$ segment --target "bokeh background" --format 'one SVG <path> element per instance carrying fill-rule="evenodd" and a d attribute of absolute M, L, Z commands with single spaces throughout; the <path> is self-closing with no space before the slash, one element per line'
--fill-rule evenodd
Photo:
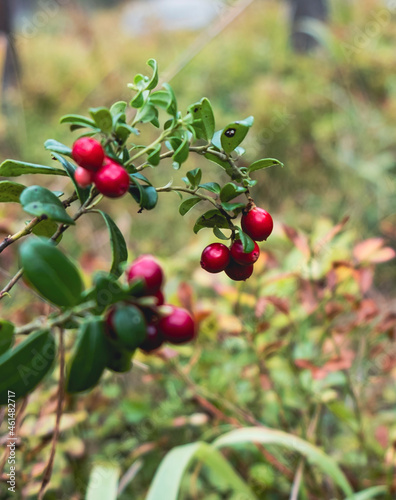
<path fill-rule="evenodd" d="M 261 172 L 253 193 L 257 204 L 271 211 L 275 222 L 273 239 L 266 244 L 261 273 L 297 270 L 304 275 L 306 263 L 284 233 L 283 223 L 298 230 L 313 246 L 330 230 L 348 215 L 349 219 L 335 243 L 331 242 L 312 264 L 312 279 L 318 279 L 338 260 L 357 261 L 356 244 L 368 238 L 382 238 L 392 248 L 396 241 L 395 184 L 396 90 L 396 3 L 382 0 L 328 0 L 328 12 L 323 20 L 302 20 L 299 30 L 310 35 L 307 52 L 292 36 L 292 3 L 279 0 L 227 1 L 195 1 L 155 0 L 137 1 L 13 0 L 13 54 L 8 53 L 4 38 L 0 46 L 0 68 L 4 68 L 0 121 L 0 159 L 13 158 L 36 163 L 52 162 L 42 143 L 50 137 L 71 146 L 75 136 L 58 119 L 65 113 L 87 114 L 89 108 L 131 98 L 127 85 L 136 73 L 146 71 L 145 63 L 151 56 L 159 61 L 161 77 L 172 84 L 182 110 L 206 95 L 213 105 L 219 130 L 231 121 L 253 115 L 256 122 L 244 144 L 247 153 L 240 161 L 248 163 L 263 157 L 278 158 L 286 166 Z M 191 403 L 194 386 L 168 376 L 162 360 L 150 360 L 150 371 L 108 380 L 101 393 L 74 401 L 70 408 L 72 429 L 65 434 L 55 468 L 52 498 L 59 498 L 59 488 L 80 499 L 93 460 L 117 456 L 124 471 L 138 457 L 147 456 L 132 489 L 137 499 L 142 498 L 164 451 L 174 445 L 216 433 L 207 414 Z M 213 239 L 209 231 L 194 235 L 192 230 L 198 209 L 182 219 L 177 210 L 178 198 L 171 193 L 161 195 L 157 210 L 139 215 L 131 199 L 103 202 L 126 236 L 132 257 L 148 251 L 160 256 L 168 274 L 167 294 L 182 303 L 191 299 L 203 315 L 216 308 L 217 315 L 203 323 L 203 343 L 199 362 L 190 347 L 181 349 L 182 360 L 196 366 L 196 383 L 220 393 L 230 387 L 233 404 L 256 406 L 253 363 L 238 337 L 247 324 L 234 308 L 234 291 L 222 277 L 217 289 L 198 267 L 201 249 Z M 82 265 L 88 285 L 93 271 L 108 268 L 108 239 L 100 221 L 86 219 L 60 243 Z M 381 307 L 392 310 L 396 275 L 393 260 L 376 258 L 369 264 L 377 264 L 372 295 Z M 23 284 L 9 301 L 2 301 L 2 315 L 22 323 L 43 310 Z M 244 299 L 251 312 L 264 289 L 294 304 L 293 287 L 283 283 L 276 287 L 259 278 Z M 269 498 L 280 498 L 288 488 L 287 481 L 275 487 L 275 472 L 263 463 L 252 475 Z M 0 207 L 0 236 L 12 235 L 26 220 L 20 206 Z M 40 398 L 31 401 L 31 430 L 35 447 L 47 436 L 44 424 L 48 415 L 40 415 Z M 38 450 L 35 466 L 26 456 L 25 496 L 35 491 L 43 457 Z M 0 257 L 0 279 L 5 282 L 17 267 L 15 245 Z M 178 179 L 184 174 L 165 167 L 147 173 L 156 186 Z M 202 166 L 207 183 L 223 175 L 212 165 L 191 157 L 187 170 Z M 278 422 L 276 408 L 256 407 L 259 417 L 276 428 Z M 223 493 L 208 493 L 205 482 L 196 485 L 195 498 L 230 498 Z M 395 393 L 390 390 L 378 404 L 389 412 Z M 334 431 L 338 440 L 328 447 L 341 456 L 341 435 Z M 62 181 L 43 180 L 54 189 L 63 189 Z M 233 371 L 246 373 L 247 380 L 234 380 Z M 299 408 L 290 416 L 291 426 L 297 425 Z M 51 399 L 53 391 L 48 387 L 42 396 Z M 222 422 L 216 430 L 228 429 L 230 423 Z M 197 415 L 194 424 L 184 412 Z M 142 137 L 154 138 L 149 128 Z M 175 417 L 188 419 L 175 425 Z M 382 423 L 390 434 L 391 423 Z M 286 326 L 279 320 L 277 332 Z M 386 383 L 394 382 L 388 371 Z M 357 464 L 358 450 L 351 461 Z M 302 312 L 296 315 L 305 324 Z"/>

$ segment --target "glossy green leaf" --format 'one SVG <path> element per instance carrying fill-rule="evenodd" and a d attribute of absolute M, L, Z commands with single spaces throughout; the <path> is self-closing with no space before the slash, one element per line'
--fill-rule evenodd
<path fill-rule="evenodd" d="M 195 189 L 198 187 L 200 182 L 202 178 L 202 171 L 199 167 L 195 169 L 187 172 L 187 174 L 186 174 L 192 188 Z"/>
<path fill-rule="evenodd" d="M 0 355 L 6 352 L 13 344 L 15 327 L 11 322 L 4 320 L 0 320 Z"/>
<path fill-rule="evenodd" d="M 118 277 L 122 274 L 121 264 L 127 261 L 128 257 L 128 252 L 125 240 L 121 232 L 118 227 L 109 215 L 102 211 L 98 210 L 98 211 L 105 221 L 107 227 L 109 232 L 110 238 L 110 242 L 112 253 L 112 264 L 110 272 Z"/>
<path fill-rule="evenodd" d="M 62 203 L 59 198 L 46 188 L 39 186 L 32 186 L 25 189 L 20 196 L 20 202 L 26 212 L 37 217 L 44 216 L 49 219 L 70 225 L 74 225 L 75 223 L 71 217 L 67 213 Z"/>
<path fill-rule="evenodd" d="M 250 173 L 261 169 L 268 168 L 273 166 L 280 165 L 281 167 L 285 166 L 280 161 L 272 158 L 265 158 L 267 159 L 262 159 L 255 162 L 249 166 L 248 171 Z"/>
<path fill-rule="evenodd" d="M 180 204 L 179 209 L 179 213 L 183 216 L 189 212 L 195 205 L 202 201 L 202 199 L 198 197 L 192 197 L 185 200 Z"/>
<path fill-rule="evenodd" d="M 46 299 L 59 306 L 72 307 L 80 302 L 83 285 L 80 275 L 75 265 L 50 241 L 40 238 L 29 238 L 20 246 L 20 256 L 21 264 L 24 269 L 24 276 L 37 291 L 41 295 Z"/>
<path fill-rule="evenodd" d="M 111 465 L 95 465 L 90 474 L 85 500 L 117 500 L 118 482 L 120 474 L 119 469 Z"/>
<path fill-rule="evenodd" d="M 108 369 L 117 373 L 124 373 L 129 371 L 132 367 L 132 360 L 133 352 L 126 350 L 117 348 L 113 343 L 109 341 L 108 344 L 108 356 L 107 367 Z"/>
<path fill-rule="evenodd" d="M 150 102 L 146 102 L 146 104 L 138 110 L 134 122 L 136 123 L 140 122 L 143 123 L 147 123 L 151 122 L 155 119 L 158 119 L 158 111 Z"/>
<path fill-rule="evenodd" d="M 175 151 L 173 157 L 173 161 L 179 164 L 180 165 L 184 163 L 188 158 L 189 154 L 189 151 L 190 141 L 187 135 L 186 135 L 182 141 L 180 145 Z"/>
<path fill-rule="evenodd" d="M 255 247 L 254 241 L 245 233 L 240 229 L 239 230 L 239 236 L 242 243 L 243 247 L 245 253 L 249 253 L 253 251 Z"/>
<path fill-rule="evenodd" d="M 42 380 L 52 367 L 54 363 L 56 352 L 55 342 L 50 332 L 46 331 L 39 331 L 31 334 L 14 348 L 8 350 L 0 356 L 0 406 L 8 404 L 9 390 L 16 395 L 12 399 L 18 400 L 31 392 Z"/>
<path fill-rule="evenodd" d="M 214 235 L 219 239 L 220 239 L 225 241 L 230 239 L 231 238 L 230 236 L 226 236 L 218 227 L 214 227 L 213 230 Z"/>
<path fill-rule="evenodd" d="M 134 184 L 131 184 L 129 188 L 129 192 L 135 200 L 140 206 L 142 208 L 146 210 L 152 210 L 156 205 L 158 201 L 158 194 L 156 190 L 153 186 L 142 186 L 132 175 L 131 178 Z"/>
<path fill-rule="evenodd" d="M 90 108 L 90 113 L 96 125 L 103 133 L 108 134 L 112 133 L 113 125 L 113 118 L 111 113 L 108 108 L 102 107 L 96 108 Z"/>
<path fill-rule="evenodd" d="M 128 292 L 124 290 L 113 274 L 103 272 L 99 272 L 94 275 L 93 283 L 94 287 L 91 291 L 90 296 L 88 300 L 92 299 L 96 301 L 100 312 L 103 312 L 105 308 L 122 300 L 126 299 L 130 296 Z"/>
<path fill-rule="evenodd" d="M 247 119 L 240 121 L 233 122 L 223 129 L 221 136 L 221 144 L 222 148 L 226 153 L 230 153 L 236 149 L 239 145 L 245 138 L 248 132 L 254 121 L 253 117 L 248 117 Z"/>
<path fill-rule="evenodd" d="M 215 130 L 215 120 L 211 104 L 207 98 L 203 98 L 201 101 L 190 106 L 188 109 L 193 119 L 192 124 L 195 130 L 197 139 L 211 140 L 214 134 Z"/>
<path fill-rule="evenodd" d="M 319 448 L 296 436 L 285 432 L 267 428 L 255 427 L 245 428 L 232 431 L 221 436 L 212 443 L 214 447 L 218 448 L 238 446 L 242 444 L 255 443 L 259 443 L 263 445 L 276 445 L 299 452 L 312 464 L 316 466 L 331 478 L 342 490 L 344 494 L 348 496 L 353 495 L 353 491 L 347 479 L 333 458 L 326 454 Z"/>
<path fill-rule="evenodd" d="M 206 227 L 211 228 L 217 227 L 220 228 L 229 228 L 229 224 L 226 217 L 217 209 L 213 209 L 200 216 L 196 222 L 194 228 L 194 233 L 198 233 L 202 229 Z"/>
<path fill-rule="evenodd" d="M 9 177 L 14 177 L 22 175 L 32 174 L 55 175 L 65 176 L 67 175 L 63 170 L 47 166 L 39 165 L 20 161 L 12 160 L 5 160 L 0 166 L 0 176 Z"/>
<path fill-rule="evenodd" d="M 121 113 L 125 113 L 127 106 L 127 102 L 125 101 L 117 101 L 119 102 L 115 102 L 110 108 L 110 112 L 114 118 L 115 117 Z"/>
<path fill-rule="evenodd" d="M 95 129 L 97 129 L 97 126 L 94 120 L 91 119 L 80 115 L 73 114 L 69 114 L 62 117 L 61 116 L 60 122 L 61 124 L 65 123 L 73 125 L 77 125 L 79 128 L 82 127 L 87 127 Z"/>
<path fill-rule="evenodd" d="M 45 149 L 56 153 L 62 154 L 67 156 L 72 157 L 72 149 L 69 147 L 53 139 L 48 139 L 44 144 Z"/>
<path fill-rule="evenodd" d="M 221 188 L 219 184 L 215 182 L 208 182 L 210 183 L 200 184 L 199 187 L 201 188 L 216 194 L 219 194 L 221 190 Z"/>
<path fill-rule="evenodd" d="M 233 199 L 241 194 L 246 192 L 246 188 L 239 186 L 238 186 L 233 183 L 228 183 L 221 189 L 220 196 L 220 200 L 223 202 L 227 202 Z"/>
<path fill-rule="evenodd" d="M 387 492 L 387 488 L 384 486 L 375 486 L 365 490 L 347 497 L 345 500 L 369 500 L 378 496 L 379 495 L 383 495 Z"/>
<path fill-rule="evenodd" d="M 225 170 L 228 174 L 228 175 L 232 176 L 233 172 L 232 168 L 228 162 L 221 159 L 216 155 L 212 153 L 207 153 L 203 156 L 205 156 L 205 158 L 214 163 L 218 165 Z"/>
<path fill-rule="evenodd" d="M 153 70 L 153 74 L 151 79 L 146 87 L 147 90 L 153 90 L 158 84 L 159 79 L 158 72 L 158 65 L 156 60 L 154 59 L 150 59 L 147 61 L 147 65 L 151 67 Z"/>
<path fill-rule="evenodd" d="M 147 158 L 147 162 L 151 165 L 154 166 L 158 166 L 160 162 L 161 145 L 159 144 L 148 154 Z"/>
<path fill-rule="evenodd" d="M 76 393 L 89 390 L 96 386 L 107 364 L 108 358 L 108 343 L 105 334 L 103 321 L 99 318 L 94 318 L 82 324 L 79 332 L 79 336 L 76 348 L 68 369 L 66 388 L 67 392 L 72 393 Z"/>
<path fill-rule="evenodd" d="M 53 152 L 52 155 L 57 161 L 59 161 L 64 168 L 67 174 L 72 181 L 74 185 L 75 190 L 79 199 L 82 204 L 87 200 L 89 196 L 90 188 L 81 188 L 75 180 L 75 173 L 76 167 L 64 157 L 58 154 Z"/>
<path fill-rule="evenodd" d="M 26 187 L 24 185 L 10 181 L 4 180 L 6 181 L 0 181 L 0 203 L 4 202 L 8 203 L 9 202 L 13 202 L 20 203 L 20 195 Z"/>
<path fill-rule="evenodd" d="M 172 88 L 168 83 L 164 83 L 163 86 L 165 88 L 169 95 L 169 104 L 167 108 L 167 112 L 174 117 L 176 117 L 178 108 L 177 105 L 176 97 Z"/>
<path fill-rule="evenodd" d="M 147 328 L 144 316 L 141 310 L 137 307 L 131 304 L 125 303 L 120 303 L 115 306 L 115 310 L 112 316 L 112 325 L 116 335 L 116 339 L 120 346 L 127 350 L 132 351 L 139 347 L 146 338 L 146 330 Z"/>
<path fill-rule="evenodd" d="M 130 125 L 124 123 L 120 123 L 116 125 L 115 130 L 115 134 L 120 143 L 125 143 L 132 133 L 133 134 L 138 135 L 138 132 L 136 128 L 130 126 Z"/>
<path fill-rule="evenodd" d="M 130 102 L 130 106 L 135 108 L 138 109 L 140 108 L 146 103 L 149 96 L 149 91 L 144 91 L 142 90 L 138 92 Z"/>
<path fill-rule="evenodd" d="M 37 236 L 41 236 L 49 239 L 54 235 L 58 228 L 58 224 L 52 220 L 46 219 L 44 220 L 43 220 L 35 226 L 32 230 L 33 234 Z M 62 237 L 62 235 L 60 235 L 59 240 L 56 241 L 59 241 Z"/>
<path fill-rule="evenodd" d="M 165 90 L 159 90 L 151 94 L 149 99 L 152 104 L 163 109 L 167 110 L 171 102 L 171 98 L 169 93 Z"/>
<path fill-rule="evenodd" d="M 166 491 L 166 500 L 176 500 L 179 498 L 183 477 L 193 462 L 194 459 L 198 459 L 210 468 L 211 472 L 221 478 L 226 484 L 241 496 L 245 500 L 257 500 L 257 497 L 224 457 L 223 455 L 210 445 L 203 442 L 197 442 L 173 448 L 162 461 L 156 473 L 147 495 L 146 500 L 163 500 Z"/>
<path fill-rule="evenodd" d="M 246 204 L 242 202 L 228 203 L 230 202 L 222 202 L 221 204 L 225 211 L 239 211 L 245 208 Z"/>

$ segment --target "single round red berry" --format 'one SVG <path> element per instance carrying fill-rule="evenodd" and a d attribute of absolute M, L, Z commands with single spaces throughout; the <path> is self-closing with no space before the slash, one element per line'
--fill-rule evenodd
<path fill-rule="evenodd" d="M 252 275 L 253 271 L 253 264 L 249 265 L 241 265 L 232 260 L 225 270 L 228 277 L 235 281 L 244 281 Z"/>
<path fill-rule="evenodd" d="M 158 327 L 164 338 L 166 340 L 174 344 L 179 344 L 191 341 L 195 337 L 196 331 L 194 319 L 188 311 L 182 308 L 172 306 L 168 306 L 172 309 L 169 315 L 162 317 L 159 321 Z"/>
<path fill-rule="evenodd" d="M 75 141 L 72 150 L 72 156 L 79 166 L 91 171 L 98 171 L 102 166 L 105 156 L 104 151 L 100 143 L 96 140 L 90 137 L 83 137 Z"/>
<path fill-rule="evenodd" d="M 161 267 L 156 259 L 150 255 L 144 255 L 135 260 L 130 266 L 127 272 L 127 277 L 128 283 L 141 279 L 144 281 L 146 295 L 155 295 L 159 292 L 164 280 L 164 275 Z"/>
<path fill-rule="evenodd" d="M 93 173 L 90 171 L 82 167 L 78 167 L 75 171 L 74 176 L 75 180 L 77 183 L 81 188 L 85 188 L 91 185 L 93 181 Z"/>
<path fill-rule="evenodd" d="M 146 352 L 149 353 L 159 348 L 163 344 L 164 340 L 162 335 L 159 330 L 157 325 L 153 324 L 147 324 L 147 336 L 144 342 L 140 346 L 141 349 Z"/>
<path fill-rule="evenodd" d="M 128 190 L 130 182 L 129 176 L 125 168 L 107 157 L 102 167 L 95 175 L 94 182 L 99 192 L 108 197 L 113 198 L 118 198 L 124 195 Z"/>
<path fill-rule="evenodd" d="M 266 240 L 271 233 L 273 229 L 273 220 L 271 216 L 268 212 L 260 208 L 256 207 L 251 209 L 248 213 L 244 214 L 242 217 L 241 223 L 243 231 L 255 241 L 261 241 Z"/>
<path fill-rule="evenodd" d="M 205 248 L 202 253 L 201 258 L 200 264 L 203 269 L 210 273 L 218 273 L 222 271 L 226 268 L 230 261 L 230 252 L 228 248 L 223 244 L 219 243 L 212 243 Z"/>
<path fill-rule="evenodd" d="M 248 253 L 245 253 L 241 240 L 235 240 L 231 247 L 230 252 L 232 257 L 234 261 L 238 264 L 247 266 L 255 263 L 258 259 L 260 254 L 260 250 L 256 242 L 254 242 L 254 250 Z"/>

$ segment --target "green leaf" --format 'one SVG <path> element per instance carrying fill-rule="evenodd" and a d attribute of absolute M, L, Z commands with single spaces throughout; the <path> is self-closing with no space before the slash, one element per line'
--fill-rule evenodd
<path fill-rule="evenodd" d="M 156 119 L 158 119 L 158 111 L 155 106 L 154 106 L 149 102 L 147 102 L 144 106 L 139 109 L 134 120 L 135 123 L 141 122 L 142 123 L 147 123 L 151 122 Z"/>
<path fill-rule="evenodd" d="M 236 211 L 245 208 L 246 204 L 242 202 L 230 203 L 226 202 L 222 202 L 221 204 L 225 211 Z"/>
<path fill-rule="evenodd" d="M 112 274 L 103 272 L 98 272 L 94 278 L 94 287 L 92 291 L 92 299 L 96 301 L 100 312 L 102 312 L 108 306 L 130 297 L 129 291 L 125 291 L 118 282 L 116 277 Z M 90 300 L 91 296 L 87 299 Z"/>
<path fill-rule="evenodd" d="M 20 196 L 20 202 L 26 212 L 37 217 L 44 216 L 49 219 L 70 225 L 74 225 L 75 223 L 71 217 L 67 213 L 62 203 L 59 198 L 46 188 L 39 186 L 32 186 L 25 189 Z"/>
<path fill-rule="evenodd" d="M 369 500 L 381 494 L 381 495 L 386 493 L 388 489 L 384 486 L 374 486 L 363 491 L 352 495 L 347 497 L 345 500 Z"/>
<path fill-rule="evenodd" d="M 249 253 L 253 251 L 255 247 L 254 241 L 245 233 L 240 229 L 239 230 L 239 236 L 242 243 L 243 247 L 245 253 Z"/>
<path fill-rule="evenodd" d="M 191 197 L 193 198 L 189 198 L 182 202 L 180 206 L 179 207 L 179 213 L 183 216 L 187 214 L 195 205 L 199 203 L 202 199 L 198 197 Z"/>
<path fill-rule="evenodd" d="M 257 497 L 224 457 L 223 455 L 210 445 L 203 442 L 197 442 L 173 448 L 162 461 L 159 468 L 156 473 L 147 495 L 146 500 L 163 500 L 166 491 L 166 500 L 178 500 L 181 486 L 184 475 L 191 465 L 194 459 L 201 460 L 214 473 L 218 476 L 231 488 L 240 495 L 245 500 L 257 500 Z"/>
<path fill-rule="evenodd" d="M 192 188 L 195 189 L 197 188 L 202 178 L 202 171 L 199 167 L 195 169 L 187 172 L 187 174 L 186 174 Z"/>
<path fill-rule="evenodd" d="M 22 175 L 32 174 L 55 175 L 65 176 L 67 175 L 63 170 L 47 166 L 40 165 L 23 162 L 21 161 L 11 160 L 7 159 L 0 166 L 0 176 L 9 177 L 14 177 Z"/>
<path fill-rule="evenodd" d="M 4 353 L 12 346 L 14 338 L 14 333 L 15 327 L 11 322 L 4 320 L 0 320 L 0 356 Z"/>
<path fill-rule="evenodd" d="M 237 121 L 230 124 L 223 129 L 221 136 L 221 145 L 223 150 L 228 154 L 235 150 L 239 145 L 245 138 L 250 128 L 253 124 L 253 117 L 249 117 L 242 121 Z"/>
<path fill-rule="evenodd" d="M 73 357 L 69 366 L 66 385 L 67 392 L 71 393 L 75 393 L 89 390 L 96 386 L 106 366 L 108 358 L 108 345 L 105 334 L 103 321 L 99 318 L 94 318 L 81 325 L 78 342 Z"/>
<path fill-rule="evenodd" d="M 62 156 L 56 153 L 52 153 L 52 155 L 55 159 L 59 161 L 64 168 L 67 174 L 72 181 L 78 197 L 82 204 L 87 200 L 89 196 L 90 189 L 89 187 L 85 188 L 80 187 L 75 180 L 75 171 L 76 169 L 74 165 Z"/>
<path fill-rule="evenodd" d="M 95 465 L 92 471 L 91 471 L 87 490 L 85 500 L 117 500 L 118 482 L 120 473 L 119 469 L 111 465 Z"/>
<path fill-rule="evenodd" d="M 103 133 L 108 134 L 112 133 L 113 125 L 113 118 L 111 112 L 107 108 L 103 107 L 99 107 L 97 108 L 91 108 L 90 113 L 95 122 L 97 126 Z"/>
<path fill-rule="evenodd" d="M 48 139 L 44 144 L 45 149 L 50 151 L 53 152 L 62 154 L 67 156 L 72 157 L 72 149 L 65 145 L 53 139 Z"/>
<path fill-rule="evenodd" d="M 115 129 L 115 133 L 117 137 L 121 143 L 125 143 L 131 134 L 139 135 L 138 130 L 135 128 L 130 126 L 130 125 L 123 123 L 118 123 Z"/>
<path fill-rule="evenodd" d="M 0 181 L 0 202 L 13 202 L 20 203 L 20 195 L 26 187 L 24 185 L 10 181 Z"/>
<path fill-rule="evenodd" d="M 221 189 L 220 196 L 220 200 L 223 202 L 227 202 L 233 199 L 241 194 L 246 192 L 246 188 L 239 186 L 236 185 L 232 183 L 228 183 Z"/>
<path fill-rule="evenodd" d="M 161 145 L 159 144 L 148 154 L 147 161 L 148 163 L 153 166 L 158 166 L 160 162 Z"/>
<path fill-rule="evenodd" d="M 132 360 L 133 352 L 126 350 L 117 348 L 113 343 L 109 341 L 108 344 L 108 360 L 106 368 L 114 372 L 119 373 L 124 373 L 129 371 L 132 367 Z"/>
<path fill-rule="evenodd" d="M 158 201 L 158 194 L 156 190 L 153 186 L 142 186 L 134 177 L 135 174 L 130 177 L 135 185 L 131 184 L 129 188 L 129 192 L 142 209 L 148 210 L 152 210 L 156 205 Z"/>
<path fill-rule="evenodd" d="M 192 124 L 195 130 L 197 139 L 202 139 L 209 140 L 213 137 L 215 130 L 215 120 L 211 104 L 207 98 L 203 98 L 201 101 L 190 106 L 188 109 L 193 118 L 193 122 Z"/>
<path fill-rule="evenodd" d="M 213 209 L 200 216 L 196 222 L 194 228 L 194 233 L 198 233 L 202 229 L 206 227 L 208 228 L 212 228 L 216 227 L 229 229 L 229 224 L 227 219 L 218 209 Z"/>
<path fill-rule="evenodd" d="M 19 253 L 22 266 L 24 269 L 24 276 L 39 293 L 42 297 L 59 306 L 72 307 L 80 303 L 81 294 L 83 289 L 83 283 L 76 267 L 51 241 L 40 238 L 30 238 L 21 245 Z"/>
<path fill-rule="evenodd" d="M 128 257 L 128 252 L 125 240 L 121 232 L 118 227 L 109 215 L 102 211 L 98 210 L 98 212 L 104 219 L 110 235 L 110 241 L 112 253 L 112 264 L 110 272 L 111 273 L 118 277 L 122 274 L 121 264 L 127 261 Z"/>
<path fill-rule="evenodd" d="M 46 219 L 38 223 L 32 230 L 33 234 L 37 236 L 41 236 L 49 239 L 54 235 L 58 228 L 58 224 L 52 220 Z M 62 235 L 60 235 L 59 240 L 56 241 L 59 241 L 62 237 Z"/>
<path fill-rule="evenodd" d="M 153 74 L 151 79 L 146 87 L 147 90 L 153 90 L 158 84 L 159 79 L 158 74 L 158 65 L 156 60 L 154 59 L 150 59 L 147 61 L 147 65 L 151 67 L 153 70 Z"/>
<path fill-rule="evenodd" d="M 139 347 L 146 338 L 147 326 L 143 313 L 139 308 L 131 304 L 125 303 L 118 303 L 115 307 L 115 309 L 111 319 L 116 338 L 117 343 L 121 347 L 130 351 L 133 351 Z"/>
<path fill-rule="evenodd" d="M 199 187 L 201 188 L 216 194 L 219 194 L 221 190 L 221 188 L 219 184 L 215 182 L 208 182 L 210 183 L 200 184 Z"/>
<path fill-rule="evenodd" d="M 127 106 L 127 102 L 123 101 L 118 101 L 113 104 L 110 109 L 110 112 L 114 118 L 115 117 L 119 114 L 124 113 L 125 113 Z"/>
<path fill-rule="evenodd" d="M 230 165 L 227 161 L 224 161 L 219 158 L 215 154 L 211 153 L 207 153 L 203 156 L 205 156 L 205 158 L 214 163 L 218 165 L 222 168 L 227 172 L 229 176 L 233 176 L 233 171 L 231 166 Z"/>
<path fill-rule="evenodd" d="M 228 240 L 232 237 L 229 236 L 226 236 L 218 227 L 214 227 L 213 230 L 214 235 L 218 238 L 222 240 Z"/>
<path fill-rule="evenodd" d="M 220 151 L 222 148 L 221 142 L 221 138 L 223 131 L 224 130 L 219 130 L 214 133 L 212 139 L 211 137 L 211 142 L 214 147 Z"/>
<path fill-rule="evenodd" d="M 130 106 L 135 108 L 138 109 L 142 107 L 147 101 L 150 92 L 141 90 L 136 95 L 130 102 Z"/>
<path fill-rule="evenodd" d="M 189 154 L 189 151 L 190 141 L 187 134 L 186 134 L 182 141 L 180 145 L 175 151 L 175 152 L 173 156 L 173 161 L 179 164 L 180 165 L 184 163 L 188 158 Z"/>
<path fill-rule="evenodd" d="M 55 360 L 56 348 L 54 340 L 50 332 L 46 331 L 40 331 L 30 334 L 28 338 L 19 343 L 15 348 L 7 350 L 4 354 L 0 356 L 0 406 L 8 404 L 8 400 L 9 390 L 16 395 L 12 399 L 18 400 L 31 392 L 41 381 L 50 370 Z"/>
<path fill-rule="evenodd" d="M 61 116 L 60 122 L 61 124 L 66 123 L 78 126 L 78 128 L 82 128 L 86 127 L 91 128 L 97 130 L 97 126 L 95 122 L 91 119 L 80 115 L 73 114 L 69 114 L 62 117 Z"/>
<path fill-rule="evenodd" d="M 150 102 L 154 105 L 163 109 L 167 110 L 171 102 L 171 98 L 169 92 L 165 90 L 159 90 L 157 91 L 152 93 L 149 98 Z"/>
<path fill-rule="evenodd" d="M 214 441 L 212 445 L 216 448 L 230 447 L 246 443 L 259 443 L 263 445 L 278 445 L 298 452 L 305 456 L 310 463 L 315 465 L 325 473 L 341 488 L 345 495 L 349 496 L 353 495 L 353 490 L 347 479 L 335 461 L 329 456 L 324 453 L 321 449 L 294 435 L 269 428 L 255 427 L 250 428 L 245 428 L 232 431 L 223 435 Z"/>
<path fill-rule="evenodd" d="M 176 97 L 172 88 L 168 83 L 164 83 L 163 86 L 165 88 L 169 95 L 169 104 L 167 108 L 167 112 L 174 117 L 178 116 L 177 115 L 177 104 Z"/>
<path fill-rule="evenodd" d="M 255 162 L 249 166 L 248 171 L 250 173 L 261 169 L 268 168 L 273 166 L 280 165 L 281 167 L 285 166 L 280 161 L 272 158 L 265 158 L 267 159 L 262 159 Z"/>

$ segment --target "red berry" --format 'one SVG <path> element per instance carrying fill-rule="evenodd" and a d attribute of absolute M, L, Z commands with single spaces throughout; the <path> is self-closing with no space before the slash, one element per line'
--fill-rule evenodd
<path fill-rule="evenodd" d="M 243 231 L 248 235 L 255 241 L 261 241 L 266 240 L 271 233 L 273 229 L 273 221 L 271 216 L 268 212 L 260 208 L 256 207 L 251 209 L 248 213 L 244 214 L 242 217 L 241 223 Z"/>
<path fill-rule="evenodd" d="M 150 255 L 144 255 L 134 261 L 127 271 L 127 279 L 129 284 L 132 280 L 143 279 L 145 286 L 145 295 L 155 295 L 159 292 L 164 280 L 164 275 L 161 267 L 155 258 Z"/>
<path fill-rule="evenodd" d="M 106 158 L 102 168 L 95 174 L 94 181 L 99 192 L 108 197 L 113 198 L 118 198 L 124 195 L 128 191 L 130 180 L 129 175 L 123 166 L 108 158 Z"/>
<path fill-rule="evenodd" d="M 241 240 L 235 240 L 231 247 L 230 252 L 232 257 L 234 261 L 238 264 L 247 266 L 255 263 L 258 259 L 260 254 L 260 250 L 256 242 L 254 242 L 254 250 L 248 253 L 245 253 L 243 247 Z"/>
<path fill-rule="evenodd" d="M 82 167 L 88 170 L 96 172 L 101 168 L 105 157 L 104 151 L 100 143 L 94 139 L 89 137 L 83 137 L 75 141 L 72 150 L 72 155 L 77 164 Z"/>
<path fill-rule="evenodd" d="M 139 346 L 142 350 L 148 353 L 153 351 L 159 348 L 163 344 L 164 340 L 156 324 L 147 324 L 147 336 L 144 342 Z"/>
<path fill-rule="evenodd" d="M 75 171 L 74 176 L 77 183 L 81 188 L 85 188 L 92 184 L 93 180 L 93 174 L 91 171 L 87 170 L 82 167 L 78 167 Z"/>
<path fill-rule="evenodd" d="M 174 344 L 179 344 L 191 341 L 195 336 L 196 331 L 194 319 L 187 310 L 173 306 L 168 306 L 172 310 L 170 314 L 161 318 L 159 321 L 159 329 L 162 334 L 164 339 Z"/>
<path fill-rule="evenodd" d="M 249 265 L 241 265 L 232 260 L 228 267 L 225 269 L 225 273 L 226 273 L 228 277 L 235 281 L 244 281 L 252 275 L 253 271 L 253 264 Z"/>
<path fill-rule="evenodd" d="M 159 306 L 163 305 L 165 302 L 165 300 L 163 292 L 160 289 L 156 294 L 152 295 L 157 299 L 157 304 L 155 305 Z"/>
<path fill-rule="evenodd" d="M 212 243 L 205 248 L 202 253 L 200 264 L 203 269 L 210 273 L 218 273 L 222 271 L 226 268 L 230 261 L 230 252 L 228 248 L 223 244 L 219 243 Z"/>

